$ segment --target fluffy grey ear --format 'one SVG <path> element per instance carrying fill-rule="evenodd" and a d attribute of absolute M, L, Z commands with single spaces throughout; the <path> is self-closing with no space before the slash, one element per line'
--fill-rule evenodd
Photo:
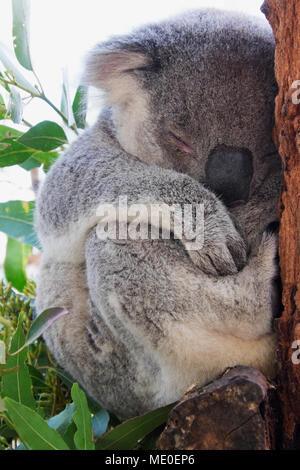
<path fill-rule="evenodd" d="M 133 91 L 135 81 L 129 72 L 149 66 L 152 60 L 146 52 L 127 49 L 124 45 L 121 48 L 120 43 L 117 45 L 105 45 L 100 44 L 94 47 L 87 57 L 85 65 L 85 73 L 83 77 L 84 84 L 101 88 L 107 92 L 107 98 L 110 103 L 125 101 L 129 91 Z"/>

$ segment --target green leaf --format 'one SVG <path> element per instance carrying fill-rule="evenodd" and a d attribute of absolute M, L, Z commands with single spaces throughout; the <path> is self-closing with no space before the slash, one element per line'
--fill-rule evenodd
<path fill-rule="evenodd" d="M 51 368 L 51 369 L 70 390 L 75 382 L 76 382 L 74 378 L 68 373 L 63 369 L 59 368 Z M 96 414 L 103 409 L 94 399 L 89 396 L 85 390 L 84 391 L 87 399 L 89 410 L 94 414 Z M 111 422 L 114 421 L 113 424 L 119 424 L 119 420 L 118 422 L 116 417 L 115 419 L 111 413 L 110 418 Z"/>
<path fill-rule="evenodd" d="M 64 131 L 57 123 L 50 121 L 44 121 L 31 128 L 24 134 L 20 137 L 18 141 L 24 145 L 45 152 L 52 150 L 67 143 L 67 138 Z"/>
<path fill-rule="evenodd" d="M 4 139 L 6 140 L 1 140 L 0 145 L 0 167 L 4 167 L 11 166 L 22 163 L 30 157 L 34 152 L 34 150 L 27 147 L 12 139 Z"/>
<path fill-rule="evenodd" d="M 27 0 L 12 0 L 13 20 L 13 32 L 15 53 L 18 60 L 21 65 L 27 69 L 32 71 L 32 67 L 29 49 L 29 26 L 30 6 L 30 2 Z"/>
<path fill-rule="evenodd" d="M 23 111 L 23 104 L 21 96 L 18 90 L 15 86 L 10 86 L 10 91 L 9 100 L 6 117 L 11 119 L 14 123 L 18 124 L 22 121 Z"/>
<path fill-rule="evenodd" d="M 28 368 L 33 387 L 39 389 L 39 390 L 44 389 L 48 389 L 49 387 L 45 382 L 44 376 L 43 376 L 39 370 L 32 366 L 33 365 L 28 364 Z"/>
<path fill-rule="evenodd" d="M 43 163 L 43 170 L 47 173 L 51 167 L 58 157 L 59 155 L 60 154 L 56 152 L 53 152 L 46 154 L 50 157 L 46 158 L 48 157 L 44 158 L 42 155 Z M 46 155 L 45 153 L 44 155 Z"/>
<path fill-rule="evenodd" d="M 86 126 L 87 100 L 88 102 L 88 88 L 85 86 L 79 86 L 77 89 L 76 93 L 74 98 L 72 107 L 75 120 L 77 127 L 80 128 L 84 129 Z"/>
<path fill-rule="evenodd" d="M 99 438 L 106 432 L 107 428 L 110 418 L 109 414 L 106 410 L 102 409 L 102 410 L 95 414 L 92 418 L 92 423 L 93 433 L 95 438 Z"/>
<path fill-rule="evenodd" d="M 4 401 L 6 407 L 8 411 L 9 416 L 13 422 L 23 442 L 24 442 L 33 450 L 68 450 L 69 448 L 58 432 L 50 427 L 41 417 L 38 413 L 27 407 L 9 398 L 5 398 Z"/>
<path fill-rule="evenodd" d="M 32 385 L 28 369 L 24 364 L 27 357 L 28 348 L 24 348 L 17 356 L 8 356 L 5 369 L 17 367 L 16 373 L 9 374 L 2 376 L 2 382 L 1 393 L 3 398 L 8 397 L 31 408 L 35 408 L 35 402 L 31 390 Z M 22 319 L 20 315 L 17 328 L 11 342 L 10 353 L 13 353 L 21 348 L 25 341 L 25 336 L 22 327 Z"/>
<path fill-rule="evenodd" d="M 88 406 L 86 397 L 83 391 L 79 387 L 79 386 L 76 382 L 72 387 L 71 394 L 75 407 L 74 421 L 77 428 L 77 432 L 75 433 L 74 440 L 77 450 L 94 450 L 95 446 L 93 442 L 91 416 Z"/>
<path fill-rule="evenodd" d="M 16 438 L 17 436 L 16 432 L 10 427 L 5 423 L 3 422 L 1 423 L 0 424 L 0 436 L 5 438 L 6 439 Z M 4 405 L 4 402 L 3 403 Z"/>
<path fill-rule="evenodd" d="M 13 73 L 13 76 L 16 82 L 19 84 L 34 96 L 39 95 L 37 89 L 25 78 L 17 65 L 11 57 L 11 54 L 7 47 L 2 43 L 0 43 L 0 60 L 6 69 L 10 74 Z M 1 84 L 1 79 L 0 82 Z"/>
<path fill-rule="evenodd" d="M 0 141 L 2 141 L 4 139 L 8 139 L 12 137 L 18 137 L 22 135 L 22 132 L 19 131 L 15 129 L 2 125 L 0 125 Z"/>
<path fill-rule="evenodd" d="M 0 94 L 0 120 L 5 118 L 7 110 L 6 112 L 6 110 L 5 103 L 2 96 Z"/>
<path fill-rule="evenodd" d="M 68 427 L 65 433 L 64 432 L 63 438 L 71 450 L 76 450 L 76 447 L 74 443 L 74 436 L 76 432 L 77 429 L 75 423 L 72 421 Z"/>
<path fill-rule="evenodd" d="M 25 201 L 11 201 L 4 203 L 0 203 L 0 230 L 16 240 L 20 242 L 35 246 L 39 248 L 34 229 L 33 218 L 33 214 L 35 205 L 34 201 L 27 202 Z"/>
<path fill-rule="evenodd" d="M 64 384 L 65 384 L 70 390 L 75 382 L 75 378 L 74 380 L 73 377 L 64 370 L 60 368 L 51 368 Z"/>
<path fill-rule="evenodd" d="M 167 421 L 168 415 L 171 410 L 176 404 L 172 404 L 165 407 L 157 409 L 144 415 L 124 422 L 102 437 L 96 444 L 96 450 L 129 450 L 134 449 L 140 440 L 150 433 L 156 428 Z"/>
<path fill-rule="evenodd" d="M 59 307 L 55 308 L 51 308 L 44 311 L 34 320 L 26 336 L 24 343 L 21 348 L 14 353 L 15 354 L 19 353 L 22 349 L 26 347 L 35 341 L 38 337 L 42 335 L 45 330 L 55 321 L 62 316 L 69 313 L 66 309 Z"/>
<path fill-rule="evenodd" d="M 11 282 L 13 286 L 19 291 L 22 292 L 26 284 L 27 284 L 26 267 L 28 260 L 28 258 L 32 250 L 32 247 L 26 244 L 18 242 L 10 237 L 8 237 L 6 251 L 6 256 L 4 264 L 5 276 L 8 282 Z"/>
<path fill-rule="evenodd" d="M 31 156 L 21 164 L 19 165 L 25 170 L 29 171 L 34 168 L 40 167 L 43 163 L 43 168 L 46 172 L 56 160 L 58 158 L 59 154 L 58 152 L 42 152 L 38 151 L 34 153 Z"/>
<path fill-rule="evenodd" d="M 6 411 L 6 408 L 3 400 L 0 396 L 0 413 Z M 2 437 L 1 433 L 0 436 Z"/>
<path fill-rule="evenodd" d="M 23 162 L 19 164 L 20 167 L 27 171 L 31 171 L 32 169 L 41 167 L 42 165 L 42 163 L 36 159 L 34 158 L 34 154 L 31 156 Z M 0 143 L 1 145 L 1 141 Z"/>
<path fill-rule="evenodd" d="M 75 410 L 75 406 L 74 403 L 72 403 L 67 405 L 65 409 L 62 412 L 48 420 L 47 423 L 51 428 L 57 430 L 62 437 L 67 431 L 67 430 L 73 419 L 74 414 Z"/>
<path fill-rule="evenodd" d="M 156 443 L 163 431 L 165 427 L 165 423 L 164 423 L 149 434 L 141 441 L 136 449 L 137 450 L 155 450 L 156 448 Z"/>

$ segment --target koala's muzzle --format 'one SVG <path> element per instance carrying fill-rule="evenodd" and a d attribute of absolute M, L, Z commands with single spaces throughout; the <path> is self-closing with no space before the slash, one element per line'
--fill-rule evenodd
<path fill-rule="evenodd" d="M 226 147 L 219 147 L 211 152 L 205 166 L 206 180 L 206 184 L 220 197 L 226 205 L 230 205 L 235 202 L 240 201 L 247 201 L 249 196 L 250 184 L 253 176 L 252 153 L 246 149 L 237 149 Z"/>

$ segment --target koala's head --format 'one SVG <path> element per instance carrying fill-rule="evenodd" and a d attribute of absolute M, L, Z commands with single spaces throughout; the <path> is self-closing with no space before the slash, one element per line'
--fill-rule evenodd
<path fill-rule="evenodd" d="M 168 21 L 143 27 L 130 35 L 118 38 L 96 46 L 87 58 L 86 80 L 89 84 L 102 88 L 106 93 L 106 101 L 111 106 L 119 142 L 126 151 L 147 163 L 186 173 L 198 180 L 206 183 L 229 203 L 240 199 L 245 200 L 259 185 L 268 171 L 269 158 L 275 151 L 272 141 L 273 111 L 276 88 L 273 69 L 274 43 L 271 30 L 264 21 L 237 13 L 206 9 L 192 12 Z"/>

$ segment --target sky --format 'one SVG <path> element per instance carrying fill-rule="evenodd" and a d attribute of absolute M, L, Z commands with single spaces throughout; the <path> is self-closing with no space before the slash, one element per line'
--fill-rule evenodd
<path fill-rule="evenodd" d="M 189 9 L 205 7 L 213 7 L 222 9 L 242 11 L 265 18 L 260 9 L 263 0 L 134 0 L 74 0 L 31 0 L 30 41 L 31 56 L 34 68 L 45 90 L 47 96 L 59 106 L 61 93 L 62 69 L 67 68 L 71 89 L 74 93 L 80 77 L 81 66 L 84 55 L 95 43 L 105 40 L 113 35 L 127 33 L 133 28 L 148 22 L 156 21 Z M 28 200 L 33 199 L 33 193 L 30 188 L 30 177 L 29 173 L 17 166 L 0 169 L 0 203 L 12 199 L 21 199 Z M 0 0 L 0 42 L 11 48 L 12 44 L 11 26 L 12 22 L 11 5 L 11 0 Z M 56 114 L 45 104 L 37 100 L 33 100 L 26 108 L 24 116 L 28 121 L 34 124 L 44 119 L 57 120 Z M 5 252 L 5 238 L 0 232 L 0 266 Z"/>

